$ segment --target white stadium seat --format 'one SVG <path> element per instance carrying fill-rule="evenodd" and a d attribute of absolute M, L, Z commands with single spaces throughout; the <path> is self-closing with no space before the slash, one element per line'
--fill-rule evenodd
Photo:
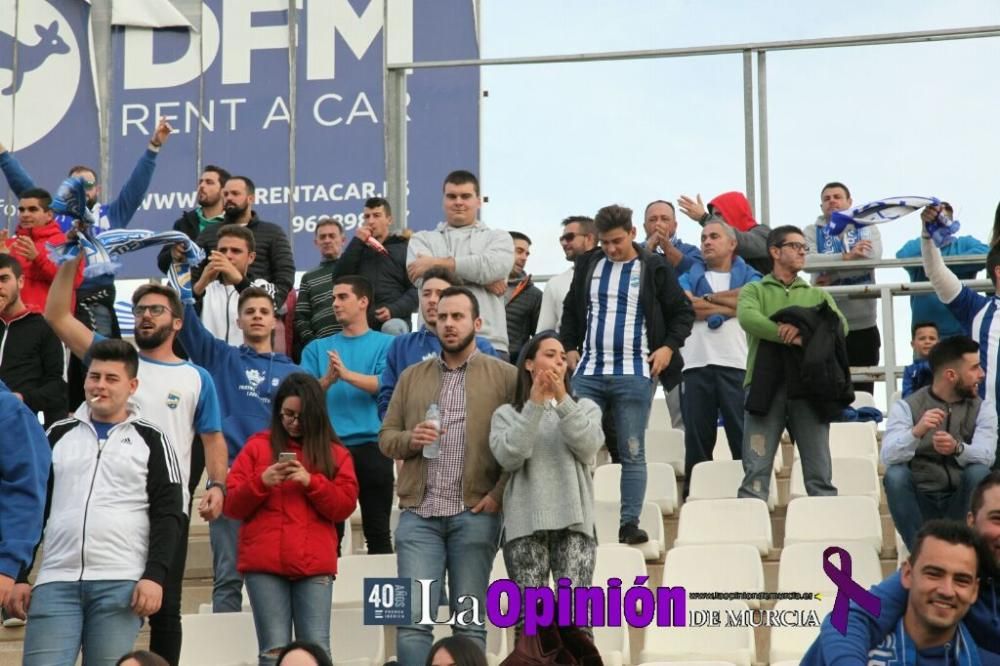
<path fill-rule="evenodd" d="M 735 460 L 712 460 L 696 464 L 692 471 L 692 477 L 689 481 L 689 493 L 687 501 L 736 498 L 739 487 L 744 477 L 744 469 L 741 461 Z M 767 504 L 769 510 L 773 510 L 778 503 L 777 480 L 772 470 Z"/>
<path fill-rule="evenodd" d="M 876 467 L 872 460 L 868 458 L 835 458 L 831 460 L 833 473 L 832 478 L 833 485 L 837 488 L 838 496 L 863 496 L 872 498 L 877 504 L 881 499 L 881 486 Z M 804 480 L 801 460 L 796 460 L 793 464 L 789 489 L 790 498 L 794 499 L 807 496 Z"/>
<path fill-rule="evenodd" d="M 759 551 L 753 546 L 745 544 L 714 545 L 675 546 L 667 552 L 663 572 L 663 585 L 669 587 L 677 585 L 700 592 L 715 592 L 738 591 L 752 593 L 765 591 L 764 575 Z M 751 608 L 760 608 L 760 599 L 746 601 Z"/>
<path fill-rule="evenodd" d="M 831 424 L 830 447 L 830 454 L 832 459 L 845 458 L 865 458 L 871 461 L 872 465 L 877 469 L 879 461 L 878 445 L 875 433 L 865 424 L 850 423 L 852 424 Z M 800 451 L 795 447 L 793 462 L 800 459 Z M 834 425 L 845 426 L 851 426 L 851 429 L 833 428 Z M 862 428 L 855 428 L 861 424 Z"/>
<path fill-rule="evenodd" d="M 338 571 L 333 593 L 333 608 L 346 608 L 359 607 L 363 606 L 363 582 L 365 578 L 387 578 L 397 577 L 396 554 L 378 554 L 376 555 L 355 555 L 342 557 L 338 561 Z"/>
<path fill-rule="evenodd" d="M 851 541 L 817 542 L 786 544 L 781 553 L 778 575 L 778 592 L 833 592 L 838 588 L 823 570 L 823 555 L 826 548 L 835 545 L 844 549 L 850 554 L 852 563 L 852 578 L 866 589 L 883 579 L 879 557 L 868 543 Z M 833 561 L 839 568 L 841 564 L 838 558 Z"/>
<path fill-rule="evenodd" d="M 821 627 L 799 626 L 773 626 L 770 630 L 770 651 L 769 656 L 771 664 L 787 660 L 797 664 L 815 640 L 819 633 Z M 836 594 L 824 594 L 822 600 L 779 600 L 775 605 L 774 611 L 798 611 L 802 612 L 815 611 L 820 623 L 832 609 L 835 601 Z"/>
<path fill-rule="evenodd" d="M 192 614 L 182 615 L 181 619 L 184 638 L 179 662 L 179 666 L 203 666 L 208 663 L 217 666 L 250 666 L 258 663 L 258 645 L 252 613 L 242 613 Z"/>
<path fill-rule="evenodd" d="M 752 627 L 725 626 L 724 620 L 721 627 L 702 627 L 688 626 L 681 628 L 657 626 L 655 622 L 646 627 L 644 634 L 644 647 L 639 656 L 639 661 L 644 662 L 660 660 L 665 661 L 720 660 L 743 666 L 751 666 L 756 654 L 754 631 Z M 739 613 L 749 610 L 745 603 L 735 601 L 696 600 L 687 602 L 688 611 L 696 610 L 717 611 L 724 618 L 726 611 Z"/>
<path fill-rule="evenodd" d="M 670 515 L 675 512 L 679 503 L 679 495 L 674 468 L 666 463 L 647 462 L 647 481 L 644 501 L 654 503 L 660 508 L 662 515 Z M 596 468 L 594 474 L 594 497 L 596 501 L 620 502 L 621 464 L 609 464 Z"/>
<path fill-rule="evenodd" d="M 643 506 L 640 517 L 639 526 L 647 532 L 649 539 L 647 543 L 631 546 L 642 552 L 647 562 L 660 559 L 666 549 L 662 517 L 659 507 L 647 501 Z M 618 532 L 620 521 L 620 505 L 616 502 L 609 502 L 595 501 L 594 507 L 598 544 L 618 544 Z"/>
<path fill-rule="evenodd" d="M 330 630 L 331 642 L 331 649 L 333 660 L 338 666 L 381 666 L 384 662 L 384 629 L 382 625 L 365 625 L 363 619 L 363 609 L 359 608 L 332 609 Z"/>
<path fill-rule="evenodd" d="M 645 436 L 645 458 L 647 463 L 659 462 L 671 465 L 674 469 L 676 476 L 683 477 L 685 456 L 684 431 L 663 427 L 655 427 L 646 429 Z"/>
<path fill-rule="evenodd" d="M 792 500 L 788 505 L 785 526 L 785 546 L 797 543 L 818 541 L 829 544 L 835 544 L 840 541 L 862 541 L 870 545 L 877 553 L 881 553 L 882 547 L 881 519 L 877 503 L 871 497 L 857 496 L 826 496 L 822 497 L 803 497 Z"/>
<path fill-rule="evenodd" d="M 855 391 L 855 399 L 851 406 L 852 408 L 857 409 L 865 407 L 877 408 L 877 407 L 874 397 L 871 393 L 863 391 Z"/>
<path fill-rule="evenodd" d="M 766 555 L 773 547 L 771 522 L 766 503 L 756 499 L 741 498 L 737 499 L 706 500 L 686 503 L 681 508 L 676 546 L 714 544 L 748 544 L 754 546 L 762 555 Z"/>

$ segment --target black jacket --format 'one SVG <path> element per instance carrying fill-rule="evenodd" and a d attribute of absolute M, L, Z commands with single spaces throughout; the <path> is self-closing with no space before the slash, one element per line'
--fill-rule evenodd
<path fill-rule="evenodd" d="M 775 322 L 792 324 L 800 330 L 803 343 L 801 347 L 763 341 L 759 345 L 746 406 L 747 411 L 756 414 L 765 414 L 769 411 L 774 394 L 782 381 L 787 385 L 787 399 L 804 399 L 812 403 L 821 422 L 830 422 L 854 401 L 843 323 L 837 313 L 826 303 L 811 307 L 794 306 L 782 309 L 770 317 Z"/>
<path fill-rule="evenodd" d="M 0 378 L 14 392 L 22 394 L 26 405 L 33 413 L 44 412 L 46 425 L 67 416 L 67 388 L 63 378 L 63 350 L 61 342 L 40 314 L 26 311 L 8 323 L 0 319 Z"/>
<path fill-rule="evenodd" d="M 659 376 L 666 391 L 680 383 L 683 363 L 679 350 L 690 333 L 695 317 L 691 303 L 678 283 L 674 269 L 662 256 L 651 253 L 633 242 L 642 265 L 642 282 L 640 286 L 639 299 L 643 309 L 647 331 L 647 343 L 651 352 L 665 345 L 674 351 L 671 363 Z M 564 303 L 559 337 L 567 350 L 581 351 L 587 333 L 586 326 L 590 309 L 589 289 L 595 267 L 605 255 L 599 247 L 576 258 L 571 286 Z"/>
<path fill-rule="evenodd" d="M 200 221 L 197 212 L 194 210 L 184 212 L 180 218 L 176 220 L 172 227 L 174 231 L 180 231 L 189 237 L 192 241 L 196 241 L 200 232 Z M 159 252 L 157 259 L 157 265 L 162 273 L 166 274 L 168 271 L 172 262 L 172 252 L 173 245 L 164 245 Z"/>
<path fill-rule="evenodd" d="M 508 280 L 508 288 L 511 298 L 506 304 L 507 333 L 511 363 L 516 363 L 520 350 L 536 332 L 543 292 L 532 283 L 531 276 L 522 275 L 518 279 Z M 517 290 L 523 281 L 528 283 L 518 292 Z"/>
<path fill-rule="evenodd" d="M 247 228 L 255 235 L 256 255 L 254 262 L 249 266 L 248 273 L 249 280 L 263 279 L 275 286 L 275 306 L 277 311 L 283 306 L 289 292 L 294 287 L 295 265 L 292 250 L 284 230 L 278 225 L 260 220 L 254 212 Z M 196 242 L 208 254 L 216 248 L 218 231 L 226 222 L 210 224 L 199 235 Z M 207 260 L 192 272 L 192 280 L 197 281 Z"/>
<path fill-rule="evenodd" d="M 372 285 L 374 293 L 374 301 L 368 308 L 369 327 L 375 330 L 381 330 L 382 323 L 375 319 L 374 313 L 378 308 L 387 307 L 392 317 L 410 321 L 412 315 L 418 306 L 418 296 L 415 286 L 410 282 L 406 269 L 408 237 L 397 235 L 389 235 L 383 244 L 389 256 L 382 254 L 357 238 L 352 239 L 337 262 L 333 272 L 333 278 L 355 274 L 365 277 Z"/>

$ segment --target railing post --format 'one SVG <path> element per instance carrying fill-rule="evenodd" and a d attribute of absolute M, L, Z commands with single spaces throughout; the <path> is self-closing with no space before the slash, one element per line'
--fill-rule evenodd
<path fill-rule="evenodd" d="M 407 131 L 406 104 L 407 90 L 406 83 L 407 69 L 386 69 L 385 80 L 385 147 L 387 196 L 393 211 L 393 233 L 399 233 L 407 227 L 408 210 L 407 205 Z"/>
<path fill-rule="evenodd" d="M 743 50 L 743 76 L 744 110 L 745 156 L 746 185 L 747 189 L 746 195 L 751 207 L 752 211 L 758 210 L 755 194 L 756 187 L 755 164 L 753 90 L 753 50 Z"/>
<path fill-rule="evenodd" d="M 896 390 L 896 361 L 893 295 L 891 285 L 881 285 L 882 323 L 882 365 L 884 370 L 886 397 L 887 406 L 892 395 Z"/>

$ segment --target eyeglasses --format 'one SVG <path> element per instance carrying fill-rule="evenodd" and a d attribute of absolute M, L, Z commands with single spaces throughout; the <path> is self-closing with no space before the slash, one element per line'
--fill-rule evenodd
<path fill-rule="evenodd" d="M 281 410 L 281 417 L 285 420 L 291 422 L 301 422 L 301 414 L 285 410 Z"/>
<path fill-rule="evenodd" d="M 808 252 L 808 245 L 804 243 L 796 242 L 785 242 L 778 244 L 778 248 L 783 248 L 788 247 L 798 252 Z"/>
<path fill-rule="evenodd" d="M 147 312 L 149 312 L 151 316 L 157 317 L 162 315 L 166 312 L 174 313 L 166 306 L 158 304 L 154 305 L 137 305 L 133 307 L 132 312 L 135 317 L 142 317 Z"/>
<path fill-rule="evenodd" d="M 83 184 L 85 188 L 86 189 L 90 189 L 94 188 L 97 184 L 96 181 L 83 180 Z"/>
<path fill-rule="evenodd" d="M 559 241 L 562 243 L 570 243 L 574 240 L 577 235 L 581 235 L 583 234 L 578 234 L 574 232 L 569 232 L 559 237 Z"/>

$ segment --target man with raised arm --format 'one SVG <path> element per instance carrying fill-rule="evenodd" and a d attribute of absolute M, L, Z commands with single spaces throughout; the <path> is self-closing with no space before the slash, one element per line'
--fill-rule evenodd
<path fill-rule="evenodd" d="M 212 376 L 202 368 L 177 357 L 173 350 L 174 339 L 182 326 L 183 314 L 182 304 L 176 292 L 168 287 L 145 283 L 135 291 L 132 299 L 135 318 L 135 344 L 139 349 L 138 386 L 134 399 L 142 415 L 165 433 L 181 467 L 184 486 L 184 510 L 190 512 L 190 499 L 187 491 L 192 444 L 196 433 L 201 437 L 208 474 L 208 486 L 197 510 L 209 522 L 220 515 L 223 505 L 226 470 L 226 444 L 222 435 L 218 398 Z M 179 659 L 181 643 L 180 600 L 187 549 L 189 520 L 185 518 L 182 525 L 182 533 L 173 552 L 164 586 L 163 606 L 150 619 L 150 647 L 175 666 Z M 72 281 L 80 260 L 76 258 L 62 264 L 56 274 L 46 306 L 45 317 L 57 335 L 76 357 L 88 365 L 90 349 L 105 337 L 92 331 L 72 315 L 70 308 Z"/>
<path fill-rule="evenodd" d="M 198 317 L 193 302 L 185 305 L 183 325 L 178 338 L 192 361 L 203 367 L 214 377 L 219 378 L 219 396 L 224 436 L 228 451 L 228 465 L 232 464 L 250 436 L 269 427 L 272 406 L 271 399 L 284 376 L 302 370 L 286 356 L 273 351 L 272 334 L 276 324 L 274 303 L 269 292 L 259 287 L 250 286 L 240 292 L 237 303 L 238 317 L 236 324 L 242 334 L 243 344 L 234 346 L 212 334 Z M 213 561 L 213 612 L 241 612 L 243 577 L 237 572 L 237 547 L 240 522 L 222 515 L 209 524 Z"/>

